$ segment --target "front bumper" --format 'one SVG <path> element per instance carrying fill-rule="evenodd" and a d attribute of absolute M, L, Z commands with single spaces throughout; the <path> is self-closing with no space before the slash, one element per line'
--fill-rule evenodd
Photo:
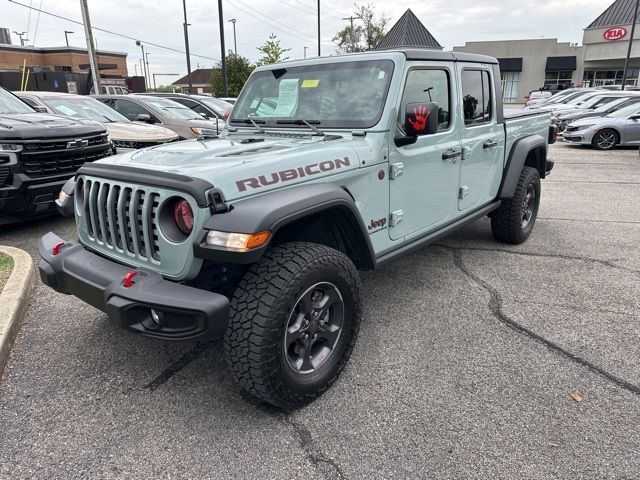
<path fill-rule="evenodd" d="M 23 174 L 14 174 L 11 185 L 0 186 L 0 225 L 17 222 L 25 219 L 25 217 L 55 214 L 56 210 L 54 201 L 70 175 L 32 179 Z"/>
<path fill-rule="evenodd" d="M 130 287 L 123 286 L 123 279 L 132 269 L 104 258 L 85 249 L 81 244 L 66 241 L 57 255 L 53 254 L 54 245 L 65 240 L 50 232 L 39 240 L 39 251 L 41 258 L 39 265 L 40 276 L 44 284 L 61 293 L 73 295 L 106 313 L 111 321 L 132 332 L 147 336 L 168 340 L 203 340 L 222 337 L 226 328 L 229 314 L 229 300 L 225 296 L 166 280 L 158 273 L 138 270 Z M 156 315 L 156 320 L 152 315 L 152 308 Z"/>
<path fill-rule="evenodd" d="M 586 130 L 572 131 L 565 130 L 562 135 L 564 140 L 569 143 L 579 144 L 586 145 L 590 145 L 594 136 L 594 132 L 589 129 Z"/>

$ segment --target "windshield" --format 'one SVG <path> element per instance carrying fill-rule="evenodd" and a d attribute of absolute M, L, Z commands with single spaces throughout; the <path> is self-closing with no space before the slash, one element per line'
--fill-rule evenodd
<path fill-rule="evenodd" d="M 88 97 L 64 97 L 43 98 L 40 100 L 44 103 L 56 114 L 79 119 L 89 120 L 93 120 L 104 123 L 117 122 L 129 122 L 129 120 L 118 112 L 99 101 Z"/>
<path fill-rule="evenodd" d="M 640 103 L 640 96 L 636 98 L 622 98 L 615 102 L 605 105 L 594 110 L 596 112 L 607 112 L 612 113 L 626 107 L 630 105 L 634 105 Z"/>
<path fill-rule="evenodd" d="M 203 120 L 203 117 L 189 108 L 177 102 L 171 100 L 159 98 L 145 99 L 145 103 L 147 103 L 158 111 L 163 116 L 173 119 L 181 119 L 185 120 L 192 119 Z"/>
<path fill-rule="evenodd" d="M 605 97 L 598 95 L 586 100 L 580 104 L 580 108 L 585 109 L 593 108 L 595 105 L 600 106 L 605 105 L 611 102 L 617 98 L 615 97 Z"/>
<path fill-rule="evenodd" d="M 267 125 L 276 125 L 278 121 L 303 119 L 328 128 L 368 128 L 376 125 L 382 114 L 393 70 L 393 62 L 389 60 L 377 60 L 373 61 L 358 61 L 308 65 L 297 67 L 282 68 L 257 72 L 252 75 L 234 107 L 230 123 L 247 123 L 249 118 Z"/>
<path fill-rule="evenodd" d="M 0 88 L 0 114 L 9 114 L 30 113 L 34 113 L 34 110 L 25 103 L 15 96 L 4 89 Z"/>
<path fill-rule="evenodd" d="M 635 103 L 630 105 L 629 105 L 607 115 L 607 117 L 612 118 L 621 118 L 630 116 L 634 114 L 640 110 L 640 106 Z"/>
<path fill-rule="evenodd" d="M 209 97 L 198 97 L 198 101 L 199 101 L 206 105 L 222 117 L 224 116 L 225 112 L 229 109 L 233 107 L 231 104 L 225 101 Z"/>
<path fill-rule="evenodd" d="M 567 99 L 561 103 L 563 103 L 567 105 L 582 105 L 585 101 L 590 99 L 594 96 L 596 96 L 594 94 L 585 92 L 580 92 L 577 96 Z"/>

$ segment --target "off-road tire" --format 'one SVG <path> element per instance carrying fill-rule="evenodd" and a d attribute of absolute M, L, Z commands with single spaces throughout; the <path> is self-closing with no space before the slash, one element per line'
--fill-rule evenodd
<path fill-rule="evenodd" d="M 334 383 L 345 366 L 350 356 L 358 333 L 361 316 L 361 283 L 356 269 L 350 259 L 337 250 L 313 243 L 293 242 L 272 248 L 245 273 L 231 299 L 231 313 L 224 339 L 225 355 L 234 377 L 249 393 L 266 402 L 285 409 L 293 409 L 308 403 L 318 397 Z M 288 362 L 285 349 L 285 335 L 292 312 L 302 294 L 318 282 L 330 282 L 338 288 L 343 300 L 343 326 L 334 348 L 326 360 L 315 371 L 308 373 L 295 372 Z"/>
<path fill-rule="evenodd" d="M 531 232 L 535 223 L 539 207 L 540 197 L 540 179 L 538 171 L 534 168 L 528 167 L 524 167 L 522 171 L 512 199 L 503 202 L 500 208 L 495 211 L 491 216 L 491 226 L 493 235 L 496 240 L 507 243 L 518 244 L 522 243 L 527 239 Z M 523 225 L 524 210 L 525 204 L 528 204 L 527 199 L 527 195 L 531 188 L 535 194 L 530 218 L 526 225 Z"/>
<path fill-rule="evenodd" d="M 604 129 L 597 132 L 594 136 L 592 140 L 592 146 L 599 150 L 612 150 L 619 144 L 620 140 L 619 133 L 612 129 Z M 605 142 L 604 138 L 611 139 Z"/>

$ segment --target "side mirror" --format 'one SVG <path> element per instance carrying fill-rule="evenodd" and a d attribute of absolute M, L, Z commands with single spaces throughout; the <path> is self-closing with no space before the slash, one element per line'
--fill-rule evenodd
<path fill-rule="evenodd" d="M 433 102 L 428 102 L 424 103 L 408 103 L 405 109 L 405 132 L 407 137 L 415 137 L 423 135 L 429 135 L 437 133 L 438 129 L 438 105 Z"/>
<path fill-rule="evenodd" d="M 154 123 L 151 116 L 148 114 L 138 114 L 137 116 L 137 120 L 143 122 L 150 123 Z"/>

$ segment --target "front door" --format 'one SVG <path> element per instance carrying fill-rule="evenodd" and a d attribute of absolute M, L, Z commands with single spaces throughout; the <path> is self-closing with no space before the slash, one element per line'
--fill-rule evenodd
<path fill-rule="evenodd" d="M 462 64 L 458 64 L 460 83 L 459 87 L 462 94 L 462 104 L 459 112 L 464 120 L 461 136 L 463 155 L 461 162 L 461 167 L 458 208 L 461 211 L 484 204 L 491 199 L 491 194 L 501 173 L 504 154 L 504 126 L 497 123 L 494 82 L 492 77 L 493 73 L 490 68 L 466 67 Z"/>
<path fill-rule="evenodd" d="M 399 111 L 398 130 L 404 133 L 405 106 L 410 103 L 421 102 L 436 102 L 439 108 L 439 128 L 436 134 L 419 136 L 414 144 L 397 147 L 391 139 L 389 163 L 391 167 L 390 196 L 391 215 L 389 232 L 391 239 L 396 240 L 409 235 L 425 233 L 436 228 L 438 224 L 444 223 L 457 211 L 456 204 L 458 186 L 461 148 L 458 130 L 457 99 L 455 94 L 456 74 L 453 63 L 436 64 L 430 63 L 426 65 L 413 67 L 408 71 Z"/>

